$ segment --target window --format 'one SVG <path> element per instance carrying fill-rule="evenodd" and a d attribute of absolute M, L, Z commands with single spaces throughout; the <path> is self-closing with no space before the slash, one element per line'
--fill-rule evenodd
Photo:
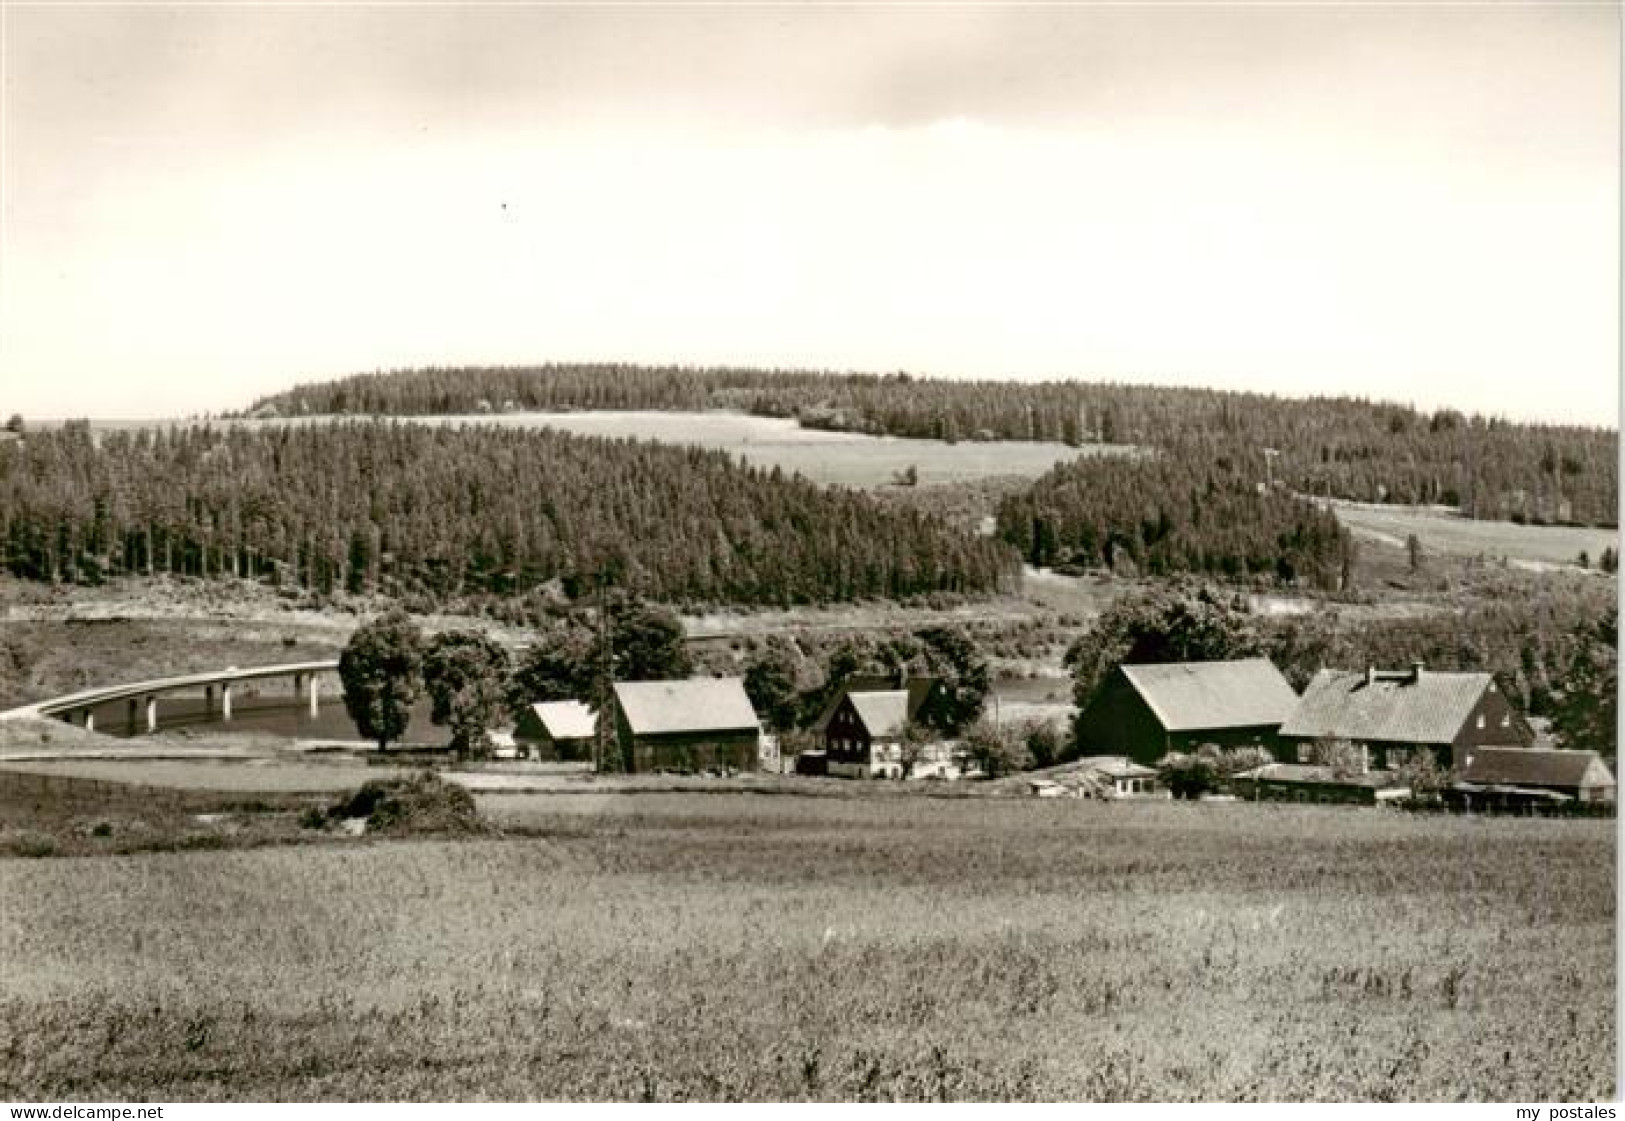
<path fill-rule="evenodd" d="M 1297 762 L 1305 764 L 1311 762 L 1312 752 L 1311 745 L 1305 742 L 1300 742 L 1297 746 Z"/>
<path fill-rule="evenodd" d="M 1503 714 L 1500 719 L 1500 727 L 1505 728 L 1510 727 L 1510 714 Z"/>
<path fill-rule="evenodd" d="M 1486 719 L 1483 714 L 1479 714 L 1476 721 L 1476 725 L 1477 729 L 1482 730 L 1486 728 Z"/>

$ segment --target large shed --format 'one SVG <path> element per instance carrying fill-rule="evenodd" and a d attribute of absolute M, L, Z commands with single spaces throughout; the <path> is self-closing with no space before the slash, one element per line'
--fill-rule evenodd
<path fill-rule="evenodd" d="M 1507 699 L 1491 674 L 1482 672 L 1445 672 L 1428 670 L 1419 662 L 1406 670 L 1320 671 L 1310 683 L 1302 699 L 1280 730 L 1280 757 L 1289 762 L 1311 762 L 1316 741 L 1344 741 L 1364 751 L 1368 767 L 1380 769 L 1402 765 L 1422 750 L 1431 753 L 1441 768 L 1459 768 L 1470 750 L 1483 747 L 1527 748 L 1534 740 L 1533 729 Z"/>
<path fill-rule="evenodd" d="M 1616 779 L 1597 752 L 1546 748 L 1487 748 L 1469 749 L 1458 772 L 1457 788 L 1472 792 L 1492 793 L 1509 790 L 1538 790 L 1559 794 L 1580 802 L 1614 802 L 1616 795 Z"/>
<path fill-rule="evenodd" d="M 1252 745 L 1272 747 L 1277 730 L 1297 704 L 1297 694 L 1275 666 L 1264 657 L 1222 661 L 1119 665 L 1106 679 L 1076 719 L 1077 739 L 1083 755 L 1122 755 L 1144 764 L 1154 764 L 1171 752 L 1188 751 L 1207 743 L 1225 747 Z"/>
<path fill-rule="evenodd" d="M 617 738 L 627 770 L 638 772 L 661 770 L 693 771 L 711 768 L 750 770 L 758 768 L 761 734 L 760 721 L 738 677 L 615 683 Z"/>

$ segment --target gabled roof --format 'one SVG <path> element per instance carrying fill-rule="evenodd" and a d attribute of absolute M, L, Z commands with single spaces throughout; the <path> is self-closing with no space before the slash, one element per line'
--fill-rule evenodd
<path fill-rule="evenodd" d="M 1492 683 L 1491 674 L 1479 672 L 1410 671 L 1369 675 L 1363 672 L 1321 670 L 1310 683 L 1299 704 L 1280 730 L 1281 736 L 1306 739 L 1329 738 L 1414 744 L 1452 744 L 1473 710 Z"/>
<path fill-rule="evenodd" d="M 1264 658 L 1225 661 L 1123 665 L 1118 668 L 1168 732 L 1278 725 L 1291 714 L 1299 698 L 1274 665 Z"/>
<path fill-rule="evenodd" d="M 910 676 L 900 686 L 895 676 L 873 675 L 853 675 L 847 679 L 827 703 L 815 726 L 822 732 L 826 728 L 831 717 L 846 697 L 867 693 L 871 694 L 904 691 L 907 697 L 907 710 L 905 721 L 915 719 L 938 680 L 933 676 Z M 878 734 L 870 726 L 871 735 Z"/>
<path fill-rule="evenodd" d="M 588 739 L 596 734 L 596 714 L 589 706 L 578 700 L 535 703 L 529 706 L 550 738 L 555 740 Z"/>
<path fill-rule="evenodd" d="M 854 692 L 849 694 L 854 710 L 863 726 L 871 738 L 888 738 L 900 736 L 909 721 L 909 693 L 901 688 L 886 691 Z"/>
<path fill-rule="evenodd" d="M 1518 785 L 1574 788 L 1615 785 L 1615 779 L 1596 752 L 1553 749 L 1479 747 L 1471 750 L 1459 775 L 1460 781 L 1488 785 Z"/>
<path fill-rule="evenodd" d="M 621 682 L 614 685 L 615 697 L 634 735 L 759 730 L 759 720 L 739 677 L 640 682 Z"/>

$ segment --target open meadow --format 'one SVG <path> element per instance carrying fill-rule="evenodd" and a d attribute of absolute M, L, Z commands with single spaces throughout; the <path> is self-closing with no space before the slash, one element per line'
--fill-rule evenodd
<path fill-rule="evenodd" d="M 1605 549 L 1619 550 L 1619 536 L 1617 530 L 1591 527 L 1523 525 L 1512 522 L 1468 519 L 1446 508 L 1336 502 L 1332 505 L 1337 517 L 1359 540 L 1396 549 L 1405 549 L 1408 536 L 1415 535 L 1425 554 L 1436 554 L 1467 558 L 1502 559 L 1539 571 L 1547 568 L 1575 566 L 1580 553 L 1585 552 L 1594 567 Z"/>
<path fill-rule="evenodd" d="M 1393 1099 L 1594 1100 L 1615 1094 L 1613 822 L 1443 818 L 1340 808 L 1171 803 L 1124 805 L 961 798 L 654 794 L 483 795 L 480 806 L 502 832 L 470 840 L 327 839 L 297 846 L 0 860 L 0 952 L 8 977 L 0 1007 L 0 1097 L 37 1100 L 350 1099 Z"/>
<path fill-rule="evenodd" d="M 757 416 L 737 412 L 619 411 L 524 412 L 396 418 L 404 422 L 455 425 L 477 424 L 524 428 L 548 427 L 580 435 L 620 439 L 633 438 L 726 451 L 757 467 L 798 473 L 815 482 L 853 487 L 882 487 L 913 467 L 922 486 L 1010 476 L 1036 477 L 1058 463 L 1086 454 L 1129 454 L 1138 449 L 1123 445 L 1090 445 L 1074 447 L 1059 443 L 1016 441 L 947 441 L 893 437 L 801 427 L 795 419 Z M 250 425 L 330 423 L 331 416 L 232 422 Z"/>

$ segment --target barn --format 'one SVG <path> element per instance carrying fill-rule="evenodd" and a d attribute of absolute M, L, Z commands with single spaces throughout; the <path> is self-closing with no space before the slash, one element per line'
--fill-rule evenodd
<path fill-rule="evenodd" d="M 1153 765 L 1171 752 L 1189 751 L 1206 743 L 1226 747 L 1250 745 L 1272 746 L 1276 732 L 1298 702 L 1291 686 L 1267 658 L 1222 661 L 1120 665 L 1108 676 L 1079 715 L 1075 726 L 1082 755 L 1122 755 L 1142 764 Z"/>
<path fill-rule="evenodd" d="M 1446 672 L 1427 670 L 1421 662 L 1401 671 L 1320 671 L 1310 683 L 1298 705 L 1281 728 L 1278 757 L 1287 762 L 1309 763 L 1318 741 L 1343 741 L 1364 752 L 1367 768 L 1385 769 L 1403 765 L 1421 751 L 1430 752 L 1441 769 L 1460 769 L 1469 751 L 1484 747 L 1528 748 L 1535 736 L 1529 724 L 1505 697 L 1492 674 L 1480 672 Z"/>
<path fill-rule="evenodd" d="M 591 758 L 596 732 L 596 715 L 593 709 L 579 700 L 533 703 L 521 714 L 514 731 L 515 740 L 536 759 L 583 760 Z"/>
<path fill-rule="evenodd" d="M 709 769 L 757 770 L 762 732 L 759 720 L 739 677 L 615 683 L 614 690 L 617 739 L 627 771 L 640 772 L 661 770 L 694 771 Z"/>

